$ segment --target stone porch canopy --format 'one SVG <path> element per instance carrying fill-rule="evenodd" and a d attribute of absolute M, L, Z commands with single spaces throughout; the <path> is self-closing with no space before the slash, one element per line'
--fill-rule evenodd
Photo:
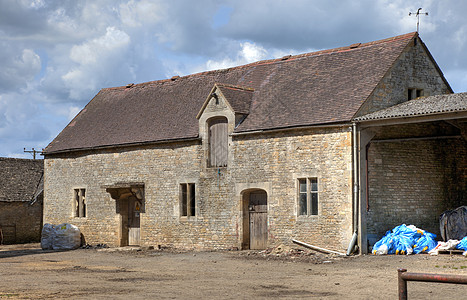
<path fill-rule="evenodd" d="M 141 201 L 144 197 L 144 183 L 136 182 L 120 182 L 115 184 L 102 186 L 107 192 L 111 195 L 112 199 L 117 200 L 125 197 L 132 196 Z"/>

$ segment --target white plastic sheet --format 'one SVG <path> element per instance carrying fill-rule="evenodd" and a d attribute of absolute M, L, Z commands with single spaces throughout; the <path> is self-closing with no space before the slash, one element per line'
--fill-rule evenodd
<path fill-rule="evenodd" d="M 42 231 L 41 244 L 42 249 L 65 250 L 70 250 L 75 249 L 80 247 L 81 243 L 81 234 L 79 228 L 76 226 L 68 223 L 64 223 L 59 225 L 45 224 Z"/>
<path fill-rule="evenodd" d="M 53 240 L 55 229 L 54 230 L 54 225 L 48 223 L 43 225 L 41 236 L 41 248 L 44 250 L 49 250 L 53 249 Z"/>

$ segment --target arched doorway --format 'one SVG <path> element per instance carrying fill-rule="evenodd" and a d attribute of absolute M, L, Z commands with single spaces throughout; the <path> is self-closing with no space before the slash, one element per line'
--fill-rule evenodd
<path fill-rule="evenodd" d="M 268 226 L 267 193 L 263 190 L 254 190 L 243 193 L 243 213 L 244 217 L 243 228 L 244 233 L 243 236 L 243 249 L 264 249 L 267 247 L 268 231 Z"/>

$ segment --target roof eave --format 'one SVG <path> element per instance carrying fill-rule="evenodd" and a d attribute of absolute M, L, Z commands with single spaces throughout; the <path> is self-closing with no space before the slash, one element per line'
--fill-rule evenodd
<path fill-rule="evenodd" d="M 418 115 L 408 115 L 389 117 L 375 119 L 359 120 L 357 118 L 353 120 L 356 123 L 360 124 L 361 127 L 365 128 L 369 127 L 384 126 L 397 125 L 415 123 L 419 123 L 441 121 L 457 119 L 462 119 L 467 118 L 467 111 L 453 111 L 449 112 L 433 113 L 428 114 Z"/>
<path fill-rule="evenodd" d="M 45 159 L 48 156 L 69 153 L 85 151 L 102 150 L 120 148 L 144 146 L 160 144 L 169 143 L 181 142 L 198 141 L 202 140 L 197 136 L 195 137 L 179 138 L 171 139 L 167 139 L 155 141 L 141 142 L 129 143 L 109 145 L 103 145 L 91 147 L 73 148 L 47 152 L 43 152 Z"/>

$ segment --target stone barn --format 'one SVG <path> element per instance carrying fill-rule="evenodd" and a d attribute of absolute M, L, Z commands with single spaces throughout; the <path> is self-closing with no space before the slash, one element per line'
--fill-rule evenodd
<path fill-rule="evenodd" d="M 43 190 L 43 172 L 44 160 L 37 160 L 10 158 L 0 158 L 0 244 L 8 244 L 34 242 L 39 242 L 42 228 Z"/>
<path fill-rule="evenodd" d="M 105 243 L 116 246 L 135 245 L 159 245 L 193 249 L 262 249 L 297 239 L 317 246 L 340 251 L 347 249 L 353 236 L 357 235 L 361 252 L 368 252 L 368 241 L 400 221 L 434 229 L 439 212 L 462 200 L 465 189 L 465 95 L 441 97 L 453 92 L 435 61 L 416 32 L 382 40 L 258 62 L 232 68 L 101 90 L 55 139 L 45 148 L 44 223 L 70 222 L 78 226 L 88 243 Z M 451 107 L 458 99 L 461 103 L 451 111 L 440 109 L 445 101 Z M 416 111 L 417 116 L 406 115 Z"/>

